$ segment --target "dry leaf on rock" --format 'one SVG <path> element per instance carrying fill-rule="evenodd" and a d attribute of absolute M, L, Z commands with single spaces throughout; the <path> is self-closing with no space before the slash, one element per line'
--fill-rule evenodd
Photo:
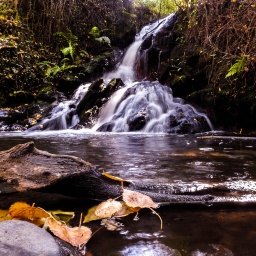
<path fill-rule="evenodd" d="M 111 199 L 108 200 L 103 202 L 96 207 L 95 211 L 95 215 L 102 218 L 107 218 L 112 217 L 114 213 L 118 212 L 122 207 L 122 203 Z"/>
<path fill-rule="evenodd" d="M 123 191 L 123 200 L 126 204 L 128 206 L 134 208 L 140 207 L 141 208 L 157 208 L 158 206 L 158 204 L 154 202 L 153 201 L 149 196 L 142 194 L 141 193 L 125 189 Z"/>
<path fill-rule="evenodd" d="M 32 206 L 24 202 L 16 202 L 10 206 L 9 211 L 10 214 L 12 219 L 16 219 L 29 221 L 38 226 L 40 226 L 44 225 L 46 218 L 47 218 L 51 215 L 41 208 Z"/>
<path fill-rule="evenodd" d="M 83 226 L 79 227 L 75 227 L 71 228 L 52 218 L 48 218 L 48 225 L 51 231 L 54 235 L 67 242 L 74 246 L 79 246 L 79 245 L 87 243 L 90 238 L 91 238 L 92 234 L 91 230 L 87 227 Z"/>

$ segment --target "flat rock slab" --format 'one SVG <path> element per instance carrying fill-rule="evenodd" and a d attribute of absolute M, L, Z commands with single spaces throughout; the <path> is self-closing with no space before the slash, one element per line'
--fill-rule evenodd
<path fill-rule="evenodd" d="M 16 220 L 6 221 L 0 222 L 0 255 L 17 256 L 53 256 L 59 256 L 63 255 L 61 247 L 49 233 L 43 229 L 38 227 L 35 225 L 28 222 Z"/>

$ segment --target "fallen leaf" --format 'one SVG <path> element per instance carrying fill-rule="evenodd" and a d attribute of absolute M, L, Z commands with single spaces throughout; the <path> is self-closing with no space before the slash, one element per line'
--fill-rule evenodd
<path fill-rule="evenodd" d="M 10 206 L 9 211 L 10 214 L 12 219 L 16 219 L 29 221 L 38 226 L 40 226 L 44 225 L 46 218 L 47 218 L 51 215 L 41 208 L 32 206 L 24 202 L 16 202 Z"/>
<path fill-rule="evenodd" d="M 118 212 L 114 213 L 113 217 L 115 217 L 119 218 L 124 217 L 128 215 L 136 212 L 136 213 L 141 209 L 140 207 L 134 208 L 128 206 L 124 203 L 122 203 L 122 207 Z"/>
<path fill-rule="evenodd" d="M 128 206 L 134 208 L 140 207 L 141 208 L 157 208 L 158 206 L 158 204 L 154 202 L 153 201 L 150 197 L 141 193 L 135 191 L 127 190 L 129 189 L 124 189 L 123 192 L 123 200 L 126 204 Z"/>
<path fill-rule="evenodd" d="M 0 210 L 0 222 L 3 221 L 12 219 L 11 218 L 11 217 L 8 210 Z"/>
<path fill-rule="evenodd" d="M 67 242 L 74 246 L 79 246 L 79 245 L 87 243 L 90 238 L 91 238 L 92 234 L 91 229 L 87 227 L 83 226 L 79 227 L 75 227 L 71 228 L 64 224 L 52 218 L 48 218 L 48 224 L 49 228 L 54 235 Z"/>
<path fill-rule="evenodd" d="M 67 223 L 68 222 L 74 217 L 75 213 L 73 212 L 65 212 L 60 210 L 56 210 L 54 211 L 50 211 L 50 212 L 53 216 L 54 217 L 59 220 L 63 221 Z"/>
<path fill-rule="evenodd" d="M 109 174 L 103 170 L 103 175 L 113 180 L 120 181 L 120 182 L 124 182 L 126 181 L 118 177 L 114 176 L 110 174 Z"/>
<path fill-rule="evenodd" d="M 122 209 L 122 203 L 114 200 L 113 199 L 109 199 L 109 200 L 103 202 L 98 205 L 95 210 L 95 215 L 99 217 L 104 218 L 112 217 L 112 215 Z"/>
<path fill-rule="evenodd" d="M 101 217 L 100 217 L 96 215 L 95 216 L 95 211 L 98 206 L 97 204 L 96 206 L 92 207 L 89 209 L 87 214 L 84 218 L 83 223 L 85 223 L 96 220 L 101 219 L 103 218 Z"/>

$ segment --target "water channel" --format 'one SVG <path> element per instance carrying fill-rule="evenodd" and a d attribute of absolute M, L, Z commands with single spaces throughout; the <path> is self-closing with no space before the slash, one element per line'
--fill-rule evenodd
<path fill-rule="evenodd" d="M 37 148 L 53 153 L 74 155 L 99 166 L 111 174 L 136 182 L 156 184 L 166 184 L 173 187 L 173 193 L 193 193 L 197 194 L 212 193 L 219 198 L 224 198 L 225 203 L 201 204 L 166 204 L 157 209 L 163 220 L 163 230 L 160 231 L 159 219 L 150 211 L 146 209 L 140 212 L 139 219 L 135 221 L 132 216 L 128 216 L 119 221 L 124 225 L 120 231 L 113 231 L 101 230 L 88 242 L 87 251 L 88 255 L 122 255 L 126 256 L 137 255 L 185 255 L 197 256 L 206 255 L 227 255 L 250 256 L 255 254 L 256 224 L 255 201 L 256 187 L 255 183 L 256 173 L 256 138 L 213 136 L 209 134 L 185 135 L 177 135 L 137 133 L 97 133 L 84 130 L 75 131 L 71 130 L 63 131 L 34 132 L 26 133 L 0 133 L 0 150 L 6 150 L 19 143 L 34 141 Z M 90 224 L 95 231 L 100 225 L 99 220 Z"/>

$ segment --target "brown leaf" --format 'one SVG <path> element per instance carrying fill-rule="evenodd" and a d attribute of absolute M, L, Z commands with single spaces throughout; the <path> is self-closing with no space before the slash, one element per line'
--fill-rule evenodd
<path fill-rule="evenodd" d="M 47 218 L 51 215 L 44 210 L 38 207 L 31 206 L 28 204 L 24 202 L 16 202 L 10 206 L 9 211 L 10 214 L 12 219 L 14 219 L 25 220 L 33 223 L 38 226 L 40 226 L 44 225 L 46 218 Z"/>
<path fill-rule="evenodd" d="M 71 228 L 52 218 L 48 218 L 48 225 L 51 231 L 54 235 L 67 242 L 74 246 L 79 246 L 79 245 L 87 243 L 89 239 L 90 239 L 92 234 L 91 230 L 87 227 L 83 226 L 79 227 L 75 227 Z"/>
<path fill-rule="evenodd" d="M 154 202 L 153 201 L 149 196 L 142 194 L 141 193 L 125 189 L 123 191 L 123 200 L 126 204 L 128 206 L 134 208 L 140 207 L 141 208 L 157 208 L 158 206 L 158 204 Z"/>
<path fill-rule="evenodd" d="M 102 218 L 107 218 L 112 217 L 114 213 L 118 212 L 122 207 L 122 203 L 114 200 L 113 199 L 109 199 L 109 200 L 103 202 L 96 207 L 95 211 L 95 215 Z"/>
<path fill-rule="evenodd" d="M 124 217 L 130 214 L 137 212 L 141 209 L 140 207 L 134 208 L 128 206 L 124 203 L 122 203 L 122 207 L 118 212 L 114 213 L 113 217 L 115 217 L 119 218 Z"/>

